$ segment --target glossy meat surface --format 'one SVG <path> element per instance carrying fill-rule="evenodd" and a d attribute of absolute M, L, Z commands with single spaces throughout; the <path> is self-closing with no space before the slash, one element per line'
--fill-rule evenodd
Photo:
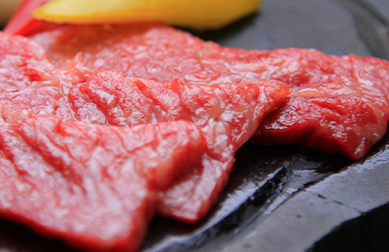
<path fill-rule="evenodd" d="M 369 151 L 370 147 L 376 143 L 385 133 L 387 129 L 387 125 L 386 121 L 380 113 L 357 97 L 322 96 L 316 97 L 307 97 L 291 96 L 286 104 L 267 116 L 259 128 L 259 133 L 250 141 L 263 144 L 281 144 L 288 145 L 298 143 L 308 147 L 318 148 L 329 153 L 342 153 L 351 159 L 356 159 L 360 158 Z"/>
<path fill-rule="evenodd" d="M 55 78 L 53 74 L 55 68 L 46 58 L 44 50 L 37 44 L 33 43 L 27 39 L 20 37 L 13 37 L 0 33 L 0 100 L 7 116 L 12 117 L 19 113 L 24 109 L 31 109 L 36 114 L 51 114 L 53 111 L 53 102 L 52 97 L 57 96 L 59 90 L 55 82 Z"/>
<path fill-rule="evenodd" d="M 179 120 L 185 120 L 195 123 L 204 133 L 207 140 L 207 148 L 201 159 L 201 164 L 195 167 L 188 173 L 174 181 L 174 185 L 160 198 L 158 210 L 161 214 L 188 222 L 195 222 L 205 215 L 211 207 L 226 184 L 233 165 L 235 152 L 249 139 L 256 130 L 265 115 L 279 106 L 289 93 L 288 87 L 278 82 L 265 81 L 255 84 L 246 84 L 192 85 L 183 83 L 177 80 L 170 83 L 161 84 L 155 81 L 136 79 L 128 79 L 109 71 L 99 73 L 88 83 L 76 85 L 69 91 L 69 101 L 74 112 L 77 120 L 105 125 L 129 126 L 147 123 L 165 122 Z"/>
<path fill-rule="evenodd" d="M 63 70 L 55 69 L 47 60 L 40 46 L 24 38 L 0 34 L 0 91 L 1 114 L 0 125 L 0 217 L 26 225 L 46 237 L 62 239 L 72 246 L 92 251 L 138 251 L 154 214 L 159 197 L 170 187 L 176 178 L 198 163 L 206 147 L 207 143 L 202 131 L 192 123 L 177 120 L 173 122 L 165 123 L 145 124 L 134 127 L 119 127 L 94 125 L 76 121 L 66 97 L 71 86 L 91 78 L 93 72 L 76 65 Z"/>
<path fill-rule="evenodd" d="M 47 95 L 50 100 L 50 111 L 64 122 L 82 121 L 86 123 L 110 126 L 130 127 L 135 125 L 182 120 L 190 121 L 197 125 L 205 135 L 207 143 L 207 147 L 199 165 L 194 166 L 192 170 L 176 179 L 173 186 L 159 197 L 158 206 L 159 213 L 189 222 L 196 222 L 208 212 L 227 182 L 233 165 L 235 152 L 241 146 L 253 135 L 265 115 L 280 105 L 289 93 L 289 89 L 284 83 L 269 81 L 258 81 L 253 84 L 223 84 L 213 85 L 185 84 L 177 80 L 167 83 L 160 83 L 155 81 L 142 79 L 129 79 L 111 71 L 94 72 L 83 66 L 81 59 L 77 58 L 62 69 L 55 69 L 55 81 L 47 81 L 44 85 L 57 91 L 56 95 Z M 36 102 L 28 100 L 29 105 L 22 109 L 27 113 L 36 114 Z M 17 99 L 1 100 L 9 106 L 18 107 Z M 7 117 L 8 122 L 14 117 Z M 19 98 L 16 92 L 14 97 Z"/>
<path fill-rule="evenodd" d="M 177 78 L 186 83 L 208 84 L 227 83 L 252 83 L 261 79 L 278 80 L 288 84 L 292 91 L 290 102 L 281 108 L 263 123 L 256 141 L 261 143 L 276 144 L 300 144 L 332 152 L 339 152 L 354 160 L 365 155 L 372 145 L 384 135 L 389 117 L 388 113 L 389 105 L 388 99 L 389 89 L 389 62 L 372 57 L 364 58 L 353 55 L 341 57 L 326 55 L 315 50 L 290 48 L 271 51 L 248 51 L 240 49 L 223 48 L 213 42 L 205 42 L 182 31 L 156 24 L 139 24 L 132 26 L 61 26 L 56 29 L 34 35 L 32 39 L 43 45 L 47 51 L 50 59 L 56 66 L 62 66 L 76 55 L 89 68 L 97 70 L 111 70 L 128 77 L 146 78 L 162 82 L 171 82 Z M 354 114 L 355 109 L 361 115 L 369 114 L 363 118 L 369 121 L 349 119 L 348 115 Z M 317 106 L 316 99 L 331 101 Z M 302 109 L 296 112 L 296 104 L 301 102 Z M 291 111 L 295 111 L 295 117 L 285 117 Z M 295 138 L 296 133 L 303 138 Z M 343 107 L 343 112 L 336 108 Z M 316 123 L 319 118 L 321 124 Z"/>
<path fill-rule="evenodd" d="M 150 220 L 154 213 L 157 194 L 165 189 L 176 176 L 198 160 L 205 145 L 202 133 L 192 124 L 182 121 L 152 125 L 143 125 L 132 128 L 103 127 L 79 122 L 65 124 L 55 117 L 42 117 L 35 118 L 24 118 L 9 126 L 3 124 L 0 132 L 1 164 L 0 216 L 13 219 L 30 227 L 39 233 L 49 237 L 59 237 L 74 246 L 92 251 L 135 251 L 139 249 Z"/>
<path fill-rule="evenodd" d="M 389 62 L 372 57 L 364 58 L 353 55 L 341 57 L 329 56 L 314 50 L 286 49 L 266 52 L 266 58 L 264 62 L 272 65 L 276 61 L 276 66 L 271 71 L 263 72 L 263 77 L 283 81 L 291 87 L 291 96 L 287 103 L 269 116 L 263 121 L 254 140 L 259 143 L 276 144 L 292 144 L 297 143 L 309 147 L 317 148 L 332 153 L 339 152 L 351 159 L 355 160 L 363 157 L 370 149 L 386 132 L 388 126 L 389 114 Z"/>

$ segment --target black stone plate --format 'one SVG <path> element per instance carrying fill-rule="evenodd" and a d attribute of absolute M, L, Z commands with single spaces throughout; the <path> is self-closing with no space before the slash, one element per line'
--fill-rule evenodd
<path fill-rule="evenodd" d="M 241 251 L 387 251 L 389 232 L 389 133 L 371 151 L 368 156 L 356 162 L 352 162 L 340 155 L 327 154 L 320 151 L 296 146 L 263 146 L 245 145 L 238 151 L 234 168 L 229 184 L 210 213 L 199 223 L 191 225 L 159 217 L 154 218 L 142 250 L 147 252 L 166 251 L 191 251 L 195 252 L 216 251 L 236 252 Z M 262 10 L 257 14 L 237 22 L 221 30 L 201 33 L 191 32 L 206 40 L 212 40 L 225 46 L 253 49 L 270 49 L 291 47 L 314 48 L 326 53 L 335 55 L 356 54 L 362 56 L 375 56 L 389 60 L 389 22 L 372 6 L 361 0 L 263 0 Z M 0 252 L 24 252 L 75 251 L 58 240 L 50 240 L 39 237 L 26 228 L 0 220 Z"/>

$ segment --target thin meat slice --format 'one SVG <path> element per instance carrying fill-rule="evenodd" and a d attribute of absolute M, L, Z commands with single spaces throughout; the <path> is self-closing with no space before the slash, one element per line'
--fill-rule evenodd
<path fill-rule="evenodd" d="M 52 116 L 25 117 L 14 121 L 9 125 L 3 122 L 0 132 L 0 216 L 26 225 L 42 235 L 49 237 L 59 237 L 72 246 L 92 251 L 137 251 L 142 243 L 150 220 L 155 211 L 157 195 L 169 187 L 176 176 L 184 172 L 199 160 L 205 147 L 206 143 L 201 131 L 191 123 L 180 121 L 150 125 L 142 125 L 131 128 L 106 127 L 78 122 L 67 124 Z"/>
<path fill-rule="evenodd" d="M 265 114 L 275 109 L 286 97 L 289 92 L 289 88 L 281 83 L 262 81 L 255 84 L 224 84 L 212 86 L 202 85 L 187 85 L 178 81 L 174 81 L 168 84 L 161 84 L 153 81 L 136 79 L 130 80 L 112 72 L 105 72 L 95 73 L 84 66 L 79 56 L 60 70 L 55 70 L 56 86 L 50 78 L 44 86 L 52 88 L 58 92 L 54 95 L 52 94 L 37 96 L 37 100 L 31 99 L 31 83 L 27 81 L 26 87 L 19 89 L 28 95 L 20 97 L 26 105 L 22 109 L 18 103 L 19 93 L 15 93 L 13 98 L 7 100 L 5 96 L 0 101 L 5 107 L 4 111 L 8 112 L 8 107 L 15 107 L 18 112 L 25 111 L 34 114 L 40 114 L 39 103 L 48 99 L 49 112 L 66 122 L 79 121 L 106 126 L 111 125 L 115 126 L 128 127 L 141 124 L 185 120 L 193 122 L 200 127 L 207 137 L 207 150 L 201 159 L 202 163 L 193 171 L 175 181 L 176 185 L 160 198 L 158 210 L 163 214 L 190 222 L 198 221 L 210 208 L 227 182 L 233 164 L 235 151 L 249 139 L 256 130 Z M 9 121 L 14 119 L 14 115 L 5 118 Z"/>
<path fill-rule="evenodd" d="M 171 82 L 176 78 L 186 83 L 208 84 L 227 83 L 249 83 L 264 79 L 286 82 L 291 87 L 291 96 L 289 102 L 266 119 L 259 131 L 255 142 L 273 144 L 300 144 L 332 152 L 339 152 L 354 160 L 365 155 L 373 144 L 377 142 L 385 133 L 389 116 L 389 65 L 387 61 L 372 57 L 365 58 L 352 55 L 341 57 L 326 55 L 315 50 L 290 48 L 271 51 L 246 50 L 229 48 L 224 48 L 212 42 L 205 42 L 187 33 L 158 24 L 137 24 L 122 26 L 59 26 L 55 29 L 36 34 L 31 38 L 39 43 L 47 50 L 50 60 L 59 67 L 76 57 L 89 68 L 96 70 L 111 70 L 128 77 L 147 78 L 162 82 Z"/>
<path fill-rule="evenodd" d="M 128 79 L 109 71 L 99 73 L 88 83 L 76 85 L 69 91 L 69 101 L 77 119 L 84 122 L 125 127 L 141 124 L 184 120 L 195 123 L 205 134 L 207 141 L 207 148 L 201 159 L 201 163 L 174 181 L 174 185 L 159 199 L 158 213 L 187 222 L 196 222 L 205 215 L 214 203 L 227 182 L 233 165 L 235 152 L 249 139 L 256 130 L 265 115 L 276 108 L 285 99 L 290 89 L 281 82 L 264 81 L 254 84 L 243 84 L 195 85 L 185 84 L 177 80 L 170 83 L 161 84 L 155 81 L 140 79 Z"/>
<path fill-rule="evenodd" d="M 380 140 L 387 130 L 387 124 L 385 119 L 379 110 L 362 101 L 359 97 L 349 96 L 329 96 L 307 97 L 293 96 L 289 98 L 287 103 L 267 116 L 260 126 L 257 135 L 252 138 L 250 142 L 265 144 L 282 144 L 286 145 L 298 143 L 308 147 L 317 148 L 330 153 L 342 153 L 350 159 L 357 159 L 362 157 L 369 151 L 370 147 Z"/>
<path fill-rule="evenodd" d="M 266 62 L 277 66 L 271 71 L 263 72 L 263 77 L 287 82 L 291 89 L 291 95 L 288 101 L 276 111 L 267 117 L 261 125 L 254 141 L 269 144 L 293 144 L 297 143 L 309 147 L 318 148 L 331 153 L 339 152 L 354 160 L 364 157 L 373 145 L 384 136 L 387 130 L 389 118 L 389 62 L 372 57 L 364 58 L 353 55 L 339 57 L 326 55 L 314 50 L 305 50 L 289 49 L 266 52 Z"/>

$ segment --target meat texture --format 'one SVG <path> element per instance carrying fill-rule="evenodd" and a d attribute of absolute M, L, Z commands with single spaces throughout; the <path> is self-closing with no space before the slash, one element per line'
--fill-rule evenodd
<path fill-rule="evenodd" d="M 267 81 L 258 81 L 252 84 L 224 84 L 212 85 L 186 84 L 177 80 L 170 83 L 161 83 L 150 80 L 125 78 L 118 74 L 111 71 L 94 72 L 86 68 L 78 58 L 67 64 L 63 69 L 55 69 L 56 74 L 53 80 L 44 84 L 56 91 L 55 95 L 49 94 L 41 97 L 49 97 L 48 110 L 64 122 L 70 123 L 76 121 L 105 126 L 132 127 L 136 125 L 181 120 L 190 121 L 197 125 L 205 135 L 207 143 L 206 149 L 200 160 L 200 164 L 195 166 L 188 172 L 176 179 L 166 193 L 160 195 L 158 202 L 158 212 L 188 222 L 195 222 L 205 215 L 216 200 L 221 191 L 227 183 L 237 149 L 247 141 L 257 129 L 264 116 L 282 103 L 289 93 L 289 88 L 281 82 Z M 18 97 L 16 92 L 13 99 L 0 99 L 8 107 L 17 107 L 21 111 L 36 114 L 36 104 L 41 104 L 32 100 L 27 100 L 28 106 L 19 107 L 17 102 Z M 32 82 L 26 79 L 26 87 L 42 85 L 43 81 Z M 13 117 L 8 116 L 5 120 L 12 121 Z M 41 69 L 43 73 L 47 70 Z"/>
<path fill-rule="evenodd" d="M 298 143 L 305 146 L 321 149 L 329 153 L 339 152 L 351 159 L 358 159 L 366 155 L 372 146 L 385 135 L 388 126 L 389 114 L 389 62 L 372 57 L 364 58 L 353 55 L 341 57 L 329 56 L 314 50 L 286 49 L 264 52 L 266 61 L 270 65 L 276 63 L 275 69 L 262 73 L 263 77 L 276 80 L 283 81 L 291 87 L 291 95 L 286 103 L 276 111 L 268 116 L 262 123 L 254 140 L 259 143 L 276 144 L 291 144 Z"/>
<path fill-rule="evenodd" d="M 62 123 L 57 117 L 48 116 L 21 118 L 8 125 L 3 122 L 0 133 L 0 185 L 0 214 L 3 218 L 12 219 L 27 225 L 39 233 L 49 237 L 59 237 L 74 246 L 92 251 L 138 251 L 147 230 L 148 224 L 155 211 L 157 195 L 165 190 L 176 176 L 198 161 L 205 146 L 205 141 L 201 131 L 191 123 L 181 121 L 151 125 L 143 125 L 131 128 L 104 127 L 77 122 L 69 124 Z"/>
<path fill-rule="evenodd" d="M 267 81 L 262 81 L 256 84 L 244 84 L 194 85 L 185 84 L 177 80 L 170 83 L 161 84 L 155 81 L 138 79 L 128 79 L 109 71 L 104 71 L 97 74 L 90 82 L 76 85 L 69 91 L 69 101 L 74 112 L 76 120 L 104 125 L 129 126 L 147 123 L 166 122 L 178 120 L 185 120 L 195 123 L 205 134 L 207 141 L 207 147 L 200 164 L 178 179 L 174 181 L 174 185 L 159 199 L 158 213 L 188 222 L 196 222 L 207 213 L 228 181 L 229 176 L 234 160 L 235 153 L 254 133 L 265 115 L 279 106 L 289 93 L 289 88 L 282 83 Z"/>
<path fill-rule="evenodd" d="M 89 80 L 94 76 L 95 72 L 84 67 L 81 63 L 74 61 L 65 69 L 58 69 L 49 62 L 44 51 L 41 46 L 26 38 L 17 36 L 11 36 L 0 32 L 0 102 L 3 108 L 2 113 L 3 119 L 8 121 L 17 116 L 23 111 L 27 111 L 36 115 L 55 115 L 67 121 L 74 121 L 74 120 L 67 102 L 67 95 L 72 85 Z"/>
<path fill-rule="evenodd" d="M 94 125 L 76 121 L 68 101 L 68 94 L 71 86 L 90 80 L 95 73 L 76 64 L 61 70 L 57 69 L 48 62 L 41 47 L 25 38 L 8 36 L 0 33 L 0 100 L 1 108 L 0 131 L 0 216 L 23 224 L 48 237 L 59 237 L 73 246 L 93 251 L 137 251 L 142 243 L 150 220 L 154 214 L 159 197 L 170 187 L 176 178 L 198 163 L 203 154 L 207 143 L 202 131 L 192 123 L 181 121 L 157 124 L 145 124 L 134 127 L 119 127 Z"/>
<path fill-rule="evenodd" d="M 0 32 L 0 99 L 4 109 L 4 116 L 14 117 L 24 109 L 29 109 L 36 114 L 49 114 L 53 113 L 53 102 L 52 98 L 58 94 L 59 89 L 55 83 L 55 78 L 52 72 L 55 71 L 55 67 L 47 60 L 44 50 L 38 44 L 34 43 L 27 39 L 19 37 L 8 36 Z"/>
<path fill-rule="evenodd" d="M 389 77 L 389 65 L 386 61 L 371 57 L 364 58 L 353 55 L 341 57 L 327 55 L 311 49 L 284 49 L 269 51 L 246 50 L 230 48 L 223 48 L 213 42 L 205 42 L 184 32 L 158 24 L 136 24 L 121 26 L 60 26 L 52 30 L 36 34 L 32 38 L 43 46 L 48 53 L 50 60 L 57 66 L 63 66 L 75 57 L 89 68 L 96 70 L 111 70 L 128 77 L 146 78 L 162 82 L 171 82 L 177 78 L 186 83 L 198 84 L 237 83 L 252 83 L 262 79 L 275 80 L 287 83 L 291 89 L 291 95 L 288 102 L 271 115 L 262 124 L 254 141 L 261 143 L 274 144 L 298 144 L 321 149 L 328 152 L 339 152 L 352 159 L 362 158 L 372 146 L 385 134 L 389 117 L 388 111 Z"/>

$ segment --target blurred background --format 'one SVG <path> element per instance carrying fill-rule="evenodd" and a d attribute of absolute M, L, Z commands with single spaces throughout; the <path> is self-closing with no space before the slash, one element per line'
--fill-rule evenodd
<path fill-rule="evenodd" d="M 18 5 L 22 0 L 0 0 L 0 27 L 4 26 L 9 18 L 10 18 L 14 10 L 16 9 Z M 385 16 L 389 17 L 389 1 L 387 0 L 364 0 L 373 4 L 378 9 L 382 11 Z M 265 1 L 272 1 L 270 0 L 262 0 Z M 291 1 L 289 0 L 284 0 L 287 1 Z M 331 0 L 326 0 L 329 1 L 333 1 Z M 361 1 L 359 0 L 354 0 L 357 1 Z"/>
<path fill-rule="evenodd" d="M 22 0 L 0 0 L 0 27 L 4 26 L 9 18 L 10 18 L 12 14 Z"/>

